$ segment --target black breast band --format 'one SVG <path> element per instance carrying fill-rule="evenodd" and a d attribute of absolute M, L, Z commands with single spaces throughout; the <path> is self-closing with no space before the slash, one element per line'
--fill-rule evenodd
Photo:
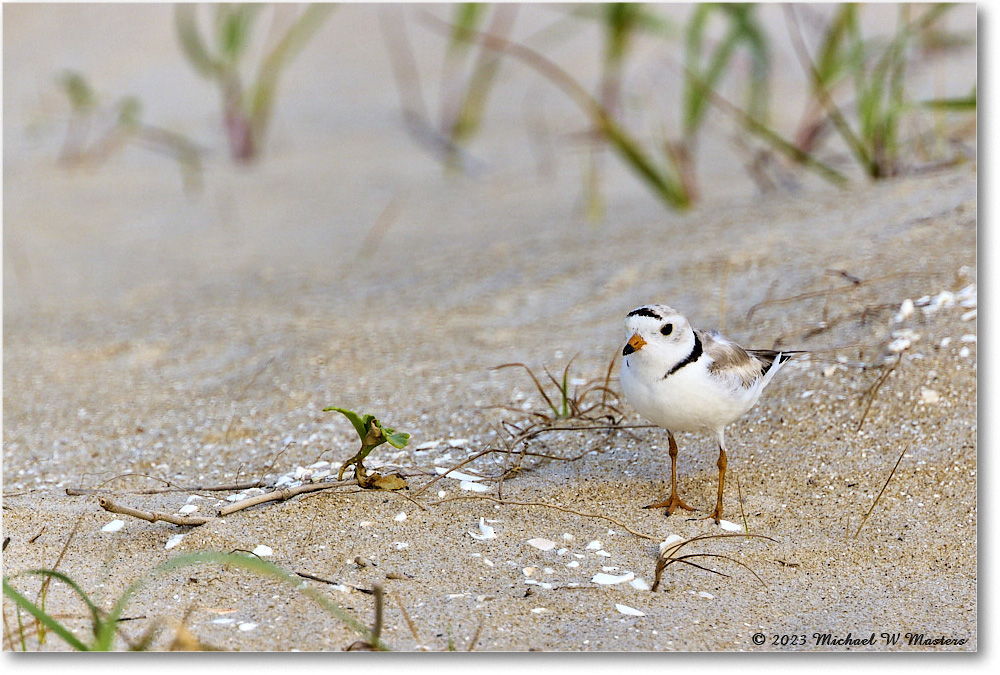
<path fill-rule="evenodd" d="M 702 355 L 703 351 L 702 344 L 696 332 L 694 335 L 694 344 L 691 352 L 686 358 L 676 364 L 668 371 L 664 377 L 665 379 L 680 369 L 696 360 Z"/>

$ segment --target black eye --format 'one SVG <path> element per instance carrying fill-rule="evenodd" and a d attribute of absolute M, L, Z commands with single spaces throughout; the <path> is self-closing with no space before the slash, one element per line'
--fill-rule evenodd
<path fill-rule="evenodd" d="M 670 323 L 666 323 L 661 327 L 660 331 L 662 335 L 667 336 L 671 334 L 674 326 Z"/>

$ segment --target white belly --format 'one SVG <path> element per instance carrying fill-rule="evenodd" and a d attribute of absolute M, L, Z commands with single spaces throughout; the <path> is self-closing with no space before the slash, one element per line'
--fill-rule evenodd
<path fill-rule="evenodd" d="M 705 367 L 692 363 L 664 379 L 660 373 L 649 373 L 649 377 L 640 375 L 627 357 L 622 363 L 620 378 L 622 389 L 628 401 L 640 415 L 657 425 L 673 431 L 720 430 L 746 413 L 756 402 L 760 394 L 760 389 L 733 388 L 711 377 Z"/>

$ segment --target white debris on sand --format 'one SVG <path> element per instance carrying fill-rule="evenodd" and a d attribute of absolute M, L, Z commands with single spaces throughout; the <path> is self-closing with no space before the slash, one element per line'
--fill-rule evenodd
<path fill-rule="evenodd" d="M 273 555 L 273 549 L 270 547 L 262 544 L 257 546 L 253 549 L 252 553 L 260 557 L 269 557 Z"/>
<path fill-rule="evenodd" d="M 933 404 L 940 401 L 940 394 L 935 390 L 924 387 L 922 386 L 920 396 L 920 404 Z"/>
<path fill-rule="evenodd" d="M 440 475 L 447 475 L 447 477 L 463 481 L 469 481 L 473 482 L 483 480 L 485 477 L 472 474 L 466 473 L 444 467 L 435 466 L 435 471 Z"/>
<path fill-rule="evenodd" d="M 487 540 L 496 538 L 495 529 L 491 526 L 487 525 L 484 518 L 480 516 L 479 523 L 480 533 L 469 532 L 468 534 L 473 538 L 477 540 Z"/>
<path fill-rule="evenodd" d="M 633 572 L 628 572 L 621 575 L 615 575 L 604 573 L 597 573 L 591 580 L 592 583 L 604 585 L 614 585 L 629 582 L 636 578 Z"/>
<path fill-rule="evenodd" d="M 647 591 L 651 589 L 648 583 L 643 578 L 639 577 L 629 582 L 629 585 L 633 588 L 637 590 L 642 590 Z"/>
<path fill-rule="evenodd" d="M 534 538 L 525 542 L 529 545 L 543 551 L 549 551 L 555 548 L 555 542 L 542 538 Z"/>
<path fill-rule="evenodd" d="M 665 541 L 659 544 L 659 551 L 661 556 L 668 549 L 674 547 L 677 543 L 684 541 L 682 537 L 676 534 L 670 534 Z"/>
<path fill-rule="evenodd" d="M 625 615 L 640 617 L 645 616 L 645 613 L 639 610 L 623 604 L 616 603 L 615 608 L 616 606 L 617 611 Z"/>
<path fill-rule="evenodd" d="M 124 521 L 119 519 L 115 519 L 110 522 L 101 528 L 101 532 L 115 532 L 120 530 L 125 525 Z"/>

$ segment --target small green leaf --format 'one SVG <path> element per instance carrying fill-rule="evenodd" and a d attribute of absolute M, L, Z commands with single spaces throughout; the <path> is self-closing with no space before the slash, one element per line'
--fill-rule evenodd
<path fill-rule="evenodd" d="M 365 415 L 363 418 L 353 411 L 346 409 L 332 406 L 323 409 L 323 411 L 334 411 L 339 412 L 347 417 L 355 428 L 358 434 L 360 439 L 364 440 L 368 432 L 369 426 L 373 417 L 370 415 Z"/>
<path fill-rule="evenodd" d="M 398 449 L 404 448 L 408 443 L 410 438 L 410 434 L 403 432 L 397 432 L 388 428 L 383 428 L 386 439 L 389 444 Z"/>

